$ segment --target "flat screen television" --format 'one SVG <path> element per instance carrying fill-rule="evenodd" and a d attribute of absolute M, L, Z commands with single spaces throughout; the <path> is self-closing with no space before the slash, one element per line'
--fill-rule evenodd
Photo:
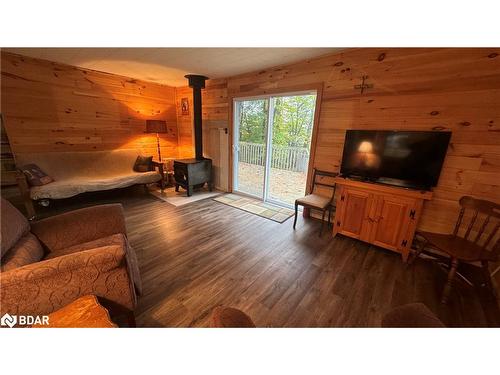
<path fill-rule="evenodd" d="M 340 172 L 343 177 L 350 178 L 356 178 L 362 180 L 423 190 L 429 190 L 437 184 L 452 132 L 412 131 L 382 131 L 360 130 L 347 130 L 346 135 Z"/>

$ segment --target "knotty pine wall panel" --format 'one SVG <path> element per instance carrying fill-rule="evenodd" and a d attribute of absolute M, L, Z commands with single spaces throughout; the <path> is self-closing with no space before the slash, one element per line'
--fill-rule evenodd
<path fill-rule="evenodd" d="M 179 157 L 184 158 L 191 158 L 195 156 L 194 143 L 194 134 L 193 111 L 192 89 L 186 86 L 187 87 L 180 87 L 176 88 L 176 104 L 178 132 L 178 139 Z M 189 105 L 189 115 L 182 115 L 181 104 L 181 100 L 187 97 Z"/>
<path fill-rule="evenodd" d="M 145 134 L 145 119 L 166 119 L 169 133 L 160 135 L 161 152 L 163 157 L 178 157 L 178 139 L 177 118 L 175 106 L 175 88 L 129 78 L 2 52 L 1 57 L 1 110 L 4 115 L 5 126 L 15 154 L 27 152 L 92 151 L 124 148 L 137 149 L 146 154 L 157 156 L 156 134 Z"/>
<path fill-rule="evenodd" d="M 292 64 L 227 78 L 228 97 L 240 97 L 269 93 L 275 91 L 293 91 L 293 87 L 323 83 L 323 92 L 317 142 L 313 166 L 338 172 L 341 160 L 345 130 L 352 129 L 425 130 L 451 130 L 453 134 L 439 183 L 434 192 L 434 200 L 425 203 L 420 229 L 447 232 L 453 226 L 458 210 L 458 198 L 467 194 L 500 202 L 500 48 L 445 49 L 366 48 L 350 50 Z M 353 86 L 361 84 L 363 75 L 367 77 L 365 83 L 374 85 L 362 92 Z"/>

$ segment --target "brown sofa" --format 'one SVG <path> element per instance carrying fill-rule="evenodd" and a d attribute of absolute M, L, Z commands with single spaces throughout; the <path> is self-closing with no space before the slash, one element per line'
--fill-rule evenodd
<path fill-rule="evenodd" d="M 141 282 L 135 252 L 128 244 L 122 206 L 118 204 L 109 204 L 84 208 L 30 223 L 15 207 L 2 198 L 1 203 L 0 316 L 6 313 L 18 315 L 45 315 L 57 310 L 82 296 L 91 294 L 99 297 L 111 313 L 122 314 L 131 312 L 136 308 L 137 295 L 141 293 Z"/>

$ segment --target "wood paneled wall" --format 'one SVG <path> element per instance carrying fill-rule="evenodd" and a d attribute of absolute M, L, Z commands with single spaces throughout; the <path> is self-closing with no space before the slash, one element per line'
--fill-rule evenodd
<path fill-rule="evenodd" d="M 33 152 L 82 151 L 107 150 L 121 148 L 139 149 L 146 154 L 157 156 L 156 134 L 145 134 L 145 119 L 166 119 L 169 133 L 160 135 L 161 139 L 162 157 L 178 157 L 177 117 L 175 107 L 175 88 L 115 75 L 88 70 L 62 64 L 1 52 L 1 110 L 4 115 L 5 125 L 14 153 Z"/>
<path fill-rule="evenodd" d="M 316 149 L 313 166 L 338 172 L 346 129 L 450 130 L 454 132 L 439 183 L 434 192 L 433 200 L 426 203 L 420 223 L 421 230 L 448 231 L 456 219 L 459 197 L 467 194 L 500 202 L 500 48 L 472 49 L 407 49 L 387 48 L 377 49 L 368 48 L 350 50 L 290 65 L 268 69 L 227 79 L 228 98 L 256 95 L 278 90 L 283 92 L 298 86 L 323 84 L 323 91 Z M 364 82 L 374 87 L 363 91 L 353 86 L 361 84 L 363 75 L 367 77 Z"/>
<path fill-rule="evenodd" d="M 231 127 L 230 110 L 232 98 L 293 90 L 298 87 L 323 85 L 317 144 L 314 151 L 313 166 L 338 171 L 346 129 L 452 130 L 453 135 L 438 187 L 434 190 L 434 199 L 426 204 L 420 228 L 447 231 L 455 220 L 458 197 L 467 194 L 500 202 L 500 49 L 405 49 L 384 48 L 380 49 L 353 49 L 289 65 L 272 68 L 225 79 L 209 80 L 203 94 L 204 152 L 214 160 L 218 187 L 228 187 L 230 139 L 224 130 Z M 101 150 L 120 148 L 138 148 L 154 155 L 156 151 L 155 136 L 144 134 L 145 120 L 149 118 L 166 119 L 171 133 L 161 136 L 162 152 L 165 157 L 193 157 L 192 93 L 189 87 L 174 88 L 2 52 L 2 110 L 14 153 L 39 151 L 43 152 Z M 190 100 L 190 116 L 182 115 L 179 102 L 184 96 Z M 373 85 L 362 93 L 353 87 L 360 84 L 364 75 L 366 83 Z"/>
<path fill-rule="evenodd" d="M 187 87 L 180 87 L 176 88 L 176 104 L 177 114 L 178 136 L 178 152 L 180 158 L 191 158 L 195 156 L 194 145 L 194 134 L 193 111 L 192 89 L 186 86 Z M 189 103 L 189 115 L 183 115 L 181 108 L 181 101 L 183 98 L 187 98 Z"/>
<path fill-rule="evenodd" d="M 345 131 L 349 129 L 450 130 L 453 135 L 439 183 L 432 201 L 425 203 L 420 229 L 446 232 L 450 230 L 456 218 L 459 197 L 465 194 L 500 202 L 500 48 L 455 49 L 428 49 L 368 48 L 350 50 L 296 63 L 218 80 L 209 80 L 203 94 L 204 154 L 213 159 L 216 173 L 216 183 L 219 188 L 228 188 L 232 98 L 295 90 L 309 85 L 313 88 L 323 85 L 317 144 L 314 150 L 313 166 L 334 171 L 339 169 Z M 1 52 L 2 88 L 1 108 L 14 153 L 38 151 L 42 152 L 102 150 L 120 148 L 138 148 L 156 156 L 156 136 L 144 134 L 145 119 L 166 119 L 171 133 L 162 136 L 162 154 L 166 157 L 193 157 L 192 91 L 189 87 L 174 88 L 128 78 Z M 182 115 L 179 102 L 184 96 L 190 99 L 190 116 Z M 361 84 L 363 75 L 366 83 L 374 86 L 363 91 L 353 86 Z"/>

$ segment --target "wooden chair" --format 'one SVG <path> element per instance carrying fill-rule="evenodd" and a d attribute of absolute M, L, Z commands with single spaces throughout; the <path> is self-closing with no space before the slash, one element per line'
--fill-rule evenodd
<path fill-rule="evenodd" d="M 296 226 L 299 205 L 309 209 L 322 211 L 322 222 L 319 234 L 321 236 L 323 229 L 326 211 L 328 211 L 328 225 L 330 225 L 332 209 L 334 208 L 333 203 L 335 192 L 335 183 L 318 182 L 316 177 L 335 177 L 339 174 L 336 173 L 314 169 L 312 181 L 311 182 L 310 193 L 304 197 L 300 198 L 295 201 L 295 214 L 293 228 L 294 230 Z M 331 197 L 325 197 L 314 192 L 315 187 L 322 186 L 332 188 L 332 193 Z"/>
<path fill-rule="evenodd" d="M 396 307 L 389 311 L 382 319 L 381 326 L 384 328 L 444 328 L 445 326 L 443 322 L 423 303 L 418 302 L 416 303 L 410 303 Z"/>
<path fill-rule="evenodd" d="M 441 303 L 447 303 L 455 275 L 460 262 L 480 262 L 486 279 L 486 283 L 494 293 L 488 266 L 488 262 L 495 262 L 499 260 L 500 244 L 497 235 L 500 225 L 500 205 L 489 201 L 476 199 L 469 196 L 463 196 L 459 202 L 461 209 L 454 230 L 452 234 L 440 234 L 428 232 L 417 232 L 424 240 L 417 250 L 411 262 L 415 260 L 426 247 L 446 253 L 451 259 L 451 265 L 448 274 L 448 278 L 442 294 Z M 470 216 L 470 220 L 465 218 Z"/>
<path fill-rule="evenodd" d="M 238 309 L 229 307 L 221 306 L 217 306 L 212 312 L 210 319 L 210 327 L 215 328 L 254 328 L 256 327 L 254 323 L 250 317 L 242 311 Z"/>

